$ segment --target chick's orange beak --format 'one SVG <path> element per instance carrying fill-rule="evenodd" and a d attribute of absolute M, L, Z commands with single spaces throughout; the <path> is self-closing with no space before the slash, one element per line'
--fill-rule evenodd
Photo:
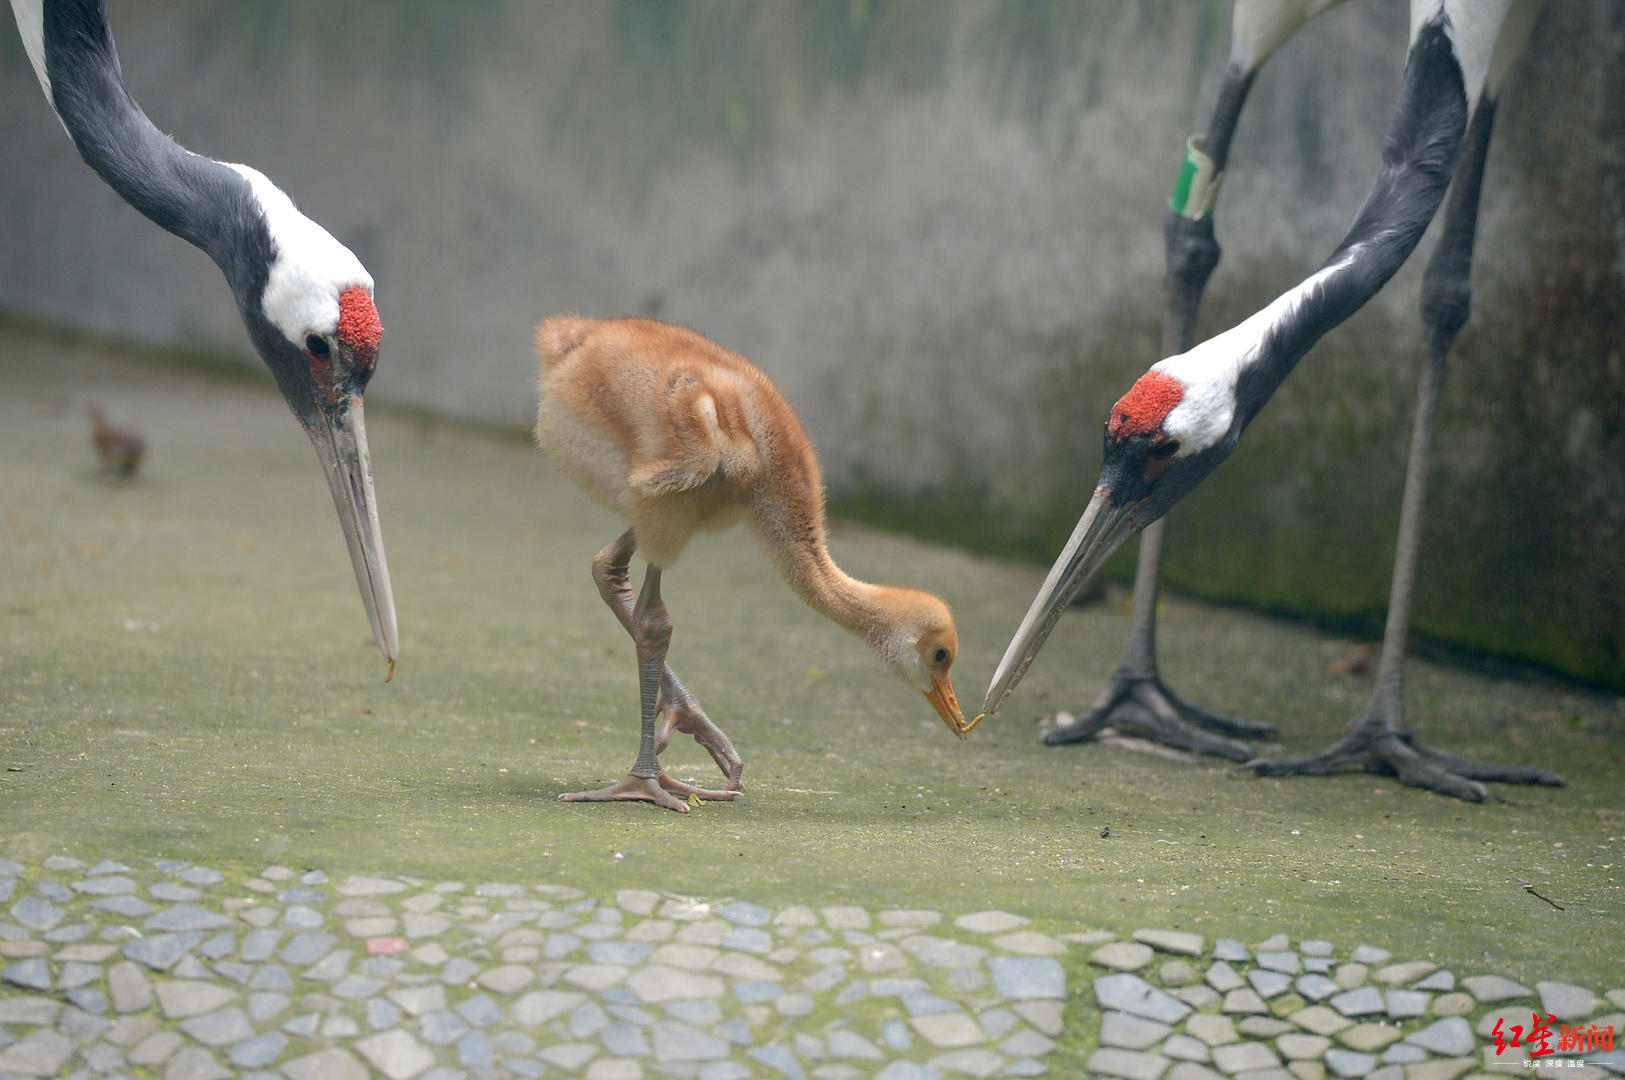
<path fill-rule="evenodd" d="M 951 681 L 945 677 L 940 679 L 933 677 L 933 689 L 924 694 L 945 724 L 960 738 L 964 738 L 968 732 L 974 728 L 981 717 L 968 722 L 957 700 Z"/>

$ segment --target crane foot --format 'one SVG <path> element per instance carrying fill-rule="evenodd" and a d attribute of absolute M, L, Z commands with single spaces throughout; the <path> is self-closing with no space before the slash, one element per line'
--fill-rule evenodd
<path fill-rule="evenodd" d="M 1244 762 L 1254 759 L 1253 750 L 1237 738 L 1268 738 L 1278 733 L 1272 725 L 1226 717 L 1187 702 L 1163 684 L 1157 674 L 1132 674 L 1120 668 L 1088 711 L 1074 723 L 1048 727 L 1039 738 L 1048 746 L 1094 740 L 1105 727 L 1129 727 L 1157 742 L 1183 750 Z"/>
<path fill-rule="evenodd" d="M 1489 794 L 1482 781 L 1562 786 L 1565 782 L 1559 774 L 1545 769 L 1480 762 L 1434 750 L 1416 741 L 1410 733 L 1371 719 L 1358 725 L 1323 752 L 1298 758 L 1279 760 L 1254 759 L 1241 766 L 1262 776 L 1308 775 L 1328 775 L 1342 766 L 1355 765 L 1370 773 L 1396 777 L 1401 783 L 1468 801 L 1483 801 Z"/>
<path fill-rule="evenodd" d="M 690 803 L 686 800 L 691 796 L 703 800 L 729 801 L 736 797 L 738 791 L 717 791 L 699 788 L 674 779 L 663 770 L 656 777 L 648 778 L 629 775 L 617 784 L 594 790 L 562 793 L 559 801 L 572 802 L 628 801 L 647 801 L 680 813 L 689 813 Z"/>
<path fill-rule="evenodd" d="M 691 735 L 710 755 L 727 780 L 725 791 L 737 793 L 743 791 L 742 776 L 744 764 L 727 734 L 710 719 L 690 693 L 688 702 L 675 702 L 662 695 L 656 714 L 663 714 L 664 719 L 657 738 L 657 753 L 664 752 L 675 732 Z M 709 797 L 701 793 L 700 798 Z"/>

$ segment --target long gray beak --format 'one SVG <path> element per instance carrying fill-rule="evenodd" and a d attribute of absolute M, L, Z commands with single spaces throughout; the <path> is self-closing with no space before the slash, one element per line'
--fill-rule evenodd
<path fill-rule="evenodd" d="M 994 714 L 1016 686 L 1043 645 L 1063 611 L 1099 568 L 1138 528 L 1132 517 L 1136 504 L 1116 505 L 1110 502 L 1110 489 L 1097 489 L 1065 547 L 1051 569 L 1002 658 L 988 690 L 983 713 Z"/>
<path fill-rule="evenodd" d="M 321 427 L 307 429 L 327 477 L 347 543 L 360 592 L 375 639 L 393 674 L 399 647 L 395 605 L 382 540 L 361 396 L 355 395 L 340 416 L 320 409 Z"/>

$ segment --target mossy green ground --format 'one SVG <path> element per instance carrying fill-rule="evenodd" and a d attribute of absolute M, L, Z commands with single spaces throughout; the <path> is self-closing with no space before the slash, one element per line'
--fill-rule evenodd
<path fill-rule="evenodd" d="M 1369 775 L 1259 781 L 1219 763 L 1186 764 L 1113 747 L 1041 748 L 1031 717 L 1090 700 L 1114 663 L 1127 617 L 1115 601 L 1068 615 L 1008 709 L 961 744 L 857 642 L 795 601 L 742 529 L 703 539 L 665 577 L 676 632 L 670 660 L 744 754 L 747 795 L 681 816 L 639 805 L 560 805 L 557 793 L 618 778 L 636 752 L 635 681 L 631 648 L 587 576 L 590 557 L 620 529 L 523 442 L 373 409 L 369 429 L 400 616 L 403 659 L 391 685 L 369 636 L 327 493 L 311 450 L 266 379 L 201 373 L 14 328 L 0 334 L 0 855 L 130 859 L 171 856 L 249 870 L 274 862 L 467 880 L 556 881 L 596 891 L 640 887 L 766 902 L 1014 910 L 1053 930 L 1182 927 L 1214 937 L 1317 936 L 1525 980 L 1565 977 L 1601 989 L 1618 984 L 1625 909 L 1625 706 L 1610 697 L 1413 661 L 1408 690 L 1417 734 L 1462 754 L 1555 767 L 1570 780 L 1566 789 L 1498 789 L 1508 801 L 1467 806 Z M 1163 661 L 1172 682 L 1194 700 L 1281 726 L 1280 754 L 1324 746 L 1363 701 L 1367 681 L 1327 671 L 1348 643 L 1268 618 L 1171 600 L 1162 623 Z M 961 624 L 960 695 L 974 703 L 1043 572 L 867 530 L 836 526 L 835 557 L 856 576 L 938 590 Z M 82 407 L 91 399 L 149 438 L 149 462 L 132 484 L 98 477 Z M 708 782 L 716 773 L 703 752 L 686 740 L 667 753 L 674 773 Z"/>

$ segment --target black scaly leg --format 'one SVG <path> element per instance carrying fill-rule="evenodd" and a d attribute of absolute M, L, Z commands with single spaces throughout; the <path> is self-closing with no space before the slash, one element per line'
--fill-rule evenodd
<path fill-rule="evenodd" d="M 1472 801 L 1482 801 L 1488 793 L 1481 781 L 1562 785 L 1563 779 L 1551 770 L 1483 763 L 1455 757 L 1423 746 L 1406 729 L 1403 694 L 1403 671 L 1414 586 L 1421 543 L 1433 430 L 1449 352 L 1470 308 L 1470 268 L 1481 185 L 1495 109 L 1494 101 L 1486 97 L 1477 110 L 1467 132 L 1440 240 L 1425 272 L 1421 303 L 1426 343 L 1403 500 L 1385 634 L 1372 697 L 1342 738 L 1320 753 L 1296 759 L 1248 762 L 1247 767 L 1262 775 L 1324 775 L 1343 765 L 1357 765 L 1369 772 L 1396 776 L 1401 783 Z"/>
<path fill-rule="evenodd" d="M 1156 609 L 1167 529 L 1166 517 L 1146 528 L 1141 535 L 1129 630 L 1118 667 L 1088 712 L 1071 724 L 1046 728 L 1041 741 L 1053 745 L 1091 740 L 1109 725 L 1131 724 L 1160 743 L 1244 763 L 1254 757 L 1251 748 L 1236 739 L 1273 737 L 1277 730 L 1271 725 L 1230 718 L 1188 703 L 1161 682 L 1156 659 Z M 1214 232 L 1210 206 L 1171 208 L 1164 219 L 1167 299 L 1162 346 L 1164 357 L 1187 352 L 1194 343 L 1197 316 L 1205 286 L 1222 253 Z M 1206 155 L 1212 184 L 1223 173 L 1234 129 L 1253 75 L 1232 71 L 1228 73 L 1207 135 L 1193 141 L 1192 149 Z M 1217 192 L 1188 191 L 1190 202 L 1203 203 Z"/>
<path fill-rule="evenodd" d="M 598 789 L 560 794 L 560 801 L 647 801 L 684 814 L 690 809 L 686 797 L 692 795 L 710 799 L 732 799 L 737 791 L 713 792 L 698 789 L 671 778 L 658 764 L 660 742 L 656 724 L 667 667 L 665 661 L 672 633 L 672 624 L 660 594 L 661 567 L 650 565 L 647 570 L 643 586 L 633 609 L 623 621 L 634 641 L 639 677 L 640 705 L 640 749 L 629 775 L 617 784 Z M 623 550 L 628 560 L 634 546 L 630 531 L 600 554 L 600 560 Z M 620 616 L 619 606 L 612 601 L 610 606 Z M 599 568 L 599 560 L 595 560 L 595 577 Z"/>
<path fill-rule="evenodd" d="M 742 792 L 743 762 L 726 733 L 711 721 L 696 698 L 668 664 L 664 666 L 661 695 L 656 712 L 666 718 L 657 737 L 656 753 L 664 753 L 674 730 L 691 735 L 708 751 L 727 779 L 726 792 Z M 602 598 L 628 633 L 635 635 L 633 623 L 634 597 L 630 583 L 630 559 L 636 548 L 635 534 L 629 529 L 593 559 L 592 572 Z M 695 790 L 703 798 L 732 798 L 728 794 Z"/>

